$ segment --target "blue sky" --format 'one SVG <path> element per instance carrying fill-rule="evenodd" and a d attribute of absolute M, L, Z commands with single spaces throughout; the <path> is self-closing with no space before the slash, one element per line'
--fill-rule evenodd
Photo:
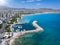
<path fill-rule="evenodd" d="M 60 0 L 0 0 L 0 5 L 9 6 L 9 7 L 18 8 L 29 8 L 33 9 L 32 8 L 34 9 L 37 8 L 35 9 L 40 8 L 51 8 L 56 9 L 60 9 Z"/>

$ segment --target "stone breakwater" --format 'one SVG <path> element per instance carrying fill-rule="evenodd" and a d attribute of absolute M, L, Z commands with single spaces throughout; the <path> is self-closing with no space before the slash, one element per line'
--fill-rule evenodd
<path fill-rule="evenodd" d="M 14 35 L 12 39 L 11 39 L 9 44 L 12 45 L 15 39 L 20 37 L 20 36 L 25 34 L 28 33 L 39 32 L 39 31 L 42 32 L 43 30 L 43 28 L 38 25 L 37 22 L 38 21 L 33 21 L 32 25 L 33 24 L 34 27 L 35 25 L 36 29 L 34 30 L 25 31 L 25 30 L 21 32 L 17 32 L 15 35 L 15 37 Z"/>

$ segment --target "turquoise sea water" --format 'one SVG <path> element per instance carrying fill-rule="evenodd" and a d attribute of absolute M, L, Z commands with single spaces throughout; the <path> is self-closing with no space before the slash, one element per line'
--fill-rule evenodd
<path fill-rule="evenodd" d="M 44 29 L 44 32 L 33 33 L 31 34 L 26 34 L 22 36 L 18 39 L 15 41 L 14 45 L 60 45 L 60 14 L 34 14 L 36 15 L 28 16 L 24 16 L 22 20 L 24 20 L 29 24 L 33 24 L 31 23 L 35 20 L 37 20 L 39 25 Z M 30 28 L 31 28 L 31 27 L 30 26 Z"/>

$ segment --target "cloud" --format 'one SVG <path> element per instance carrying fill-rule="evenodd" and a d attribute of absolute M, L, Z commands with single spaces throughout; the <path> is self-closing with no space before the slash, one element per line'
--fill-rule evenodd
<path fill-rule="evenodd" d="M 4 0 L 0 0 L 0 5 L 4 5 L 8 3 Z"/>
<path fill-rule="evenodd" d="M 8 1 L 10 0 L 0 0 L 0 6 L 3 6 L 8 5 Z"/>

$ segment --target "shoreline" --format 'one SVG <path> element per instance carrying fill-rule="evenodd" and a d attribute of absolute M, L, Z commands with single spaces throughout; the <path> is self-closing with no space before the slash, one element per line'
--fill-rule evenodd
<path fill-rule="evenodd" d="M 36 30 L 29 30 L 29 31 L 26 31 L 25 30 L 20 32 L 13 32 L 14 34 L 13 37 L 10 38 L 10 39 L 8 39 L 8 42 L 10 42 L 9 45 L 12 45 L 14 43 L 15 40 L 21 36 L 27 33 L 33 33 L 33 32 L 41 32 L 41 31 L 44 31 L 40 29 L 44 29 L 40 27 L 40 26 L 37 24 L 38 26 L 33 25 L 38 28 Z M 47 13 L 36 13 L 35 16 L 36 14 L 50 14 L 47 12 Z M 32 16 L 33 14 L 23 15 L 23 16 Z M 15 23 L 11 25 L 18 24 L 18 23 Z M 35 22 L 37 22 L 36 20 Z M 13 30 L 12 28 L 11 29 Z M 50 13 L 51 13 L 51 12 Z M 54 14 L 54 13 L 53 13 Z M 56 13 L 57 14 L 57 13 Z M 59 13 L 58 13 L 59 14 Z M 34 24 L 34 23 L 33 23 Z M 39 27 L 39 28 L 38 27 Z"/>
<path fill-rule="evenodd" d="M 44 13 L 40 13 L 28 14 L 22 14 L 22 16 L 20 17 L 27 16 L 32 16 L 38 14 L 50 14 L 48 13 L 53 14 L 60 14 L 60 13 L 54 12 L 42 12 Z"/>
<path fill-rule="evenodd" d="M 25 31 L 25 30 L 20 32 L 20 31 L 15 33 L 15 31 L 13 37 L 12 36 L 10 40 L 9 43 L 10 41 L 9 45 L 13 45 L 13 44 L 15 40 L 16 39 L 17 39 L 21 36 L 28 33 L 39 32 L 40 32 L 44 31 L 42 27 L 40 27 L 37 23 L 37 21 L 35 21 L 32 23 L 34 27 L 35 25 L 36 29 L 34 30 Z"/>
<path fill-rule="evenodd" d="M 24 16 L 31 16 L 39 14 L 41 15 L 42 14 L 60 14 L 60 13 L 54 12 L 42 12 L 44 13 L 40 13 L 28 14 L 22 14 L 21 17 L 22 20 Z M 18 20 L 18 22 L 19 22 L 19 21 Z"/>
<path fill-rule="evenodd" d="M 33 16 L 38 14 L 42 15 L 40 14 L 60 14 L 60 13 L 54 12 L 42 12 L 44 13 L 40 13 L 28 14 L 22 14 L 21 17 L 22 20 L 24 16 Z M 21 22 L 18 21 L 20 18 L 18 18 L 18 20 L 17 20 L 19 24 Z"/>
<path fill-rule="evenodd" d="M 27 33 L 39 32 L 40 32 L 42 31 L 38 29 L 42 29 L 42 30 L 44 29 L 39 26 L 36 27 L 40 27 L 35 30 L 32 30 L 19 32 L 16 33 L 16 37 L 13 37 L 14 39 L 10 41 L 10 45 L 12 45 L 17 37 L 18 40 L 19 37 Z M 44 12 L 46 13 L 41 13 L 31 14 L 23 15 L 20 17 L 27 16 L 32 16 L 38 14 L 46 14 L 53 13 L 54 15 L 54 12 Z M 57 13 L 56 12 L 56 14 L 57 14 Z M 59 14 L 59 13 L 58 12 L 58 14 Z M 21 17 L 21 19 L 22 19 L 22 18 Z M 17 24 L 18 24 L 18 23 L 17 22 Z M 34 23 L 33 24 L 34 26 Z M 38 25 L 38 24 L 37 23 L 37 25 Z"/>

